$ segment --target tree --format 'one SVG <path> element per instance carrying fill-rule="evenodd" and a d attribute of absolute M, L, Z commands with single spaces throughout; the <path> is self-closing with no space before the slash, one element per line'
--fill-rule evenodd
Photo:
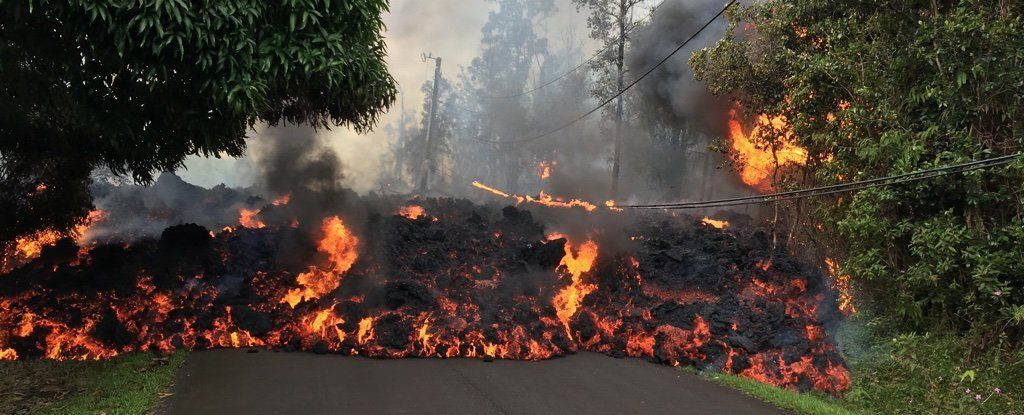
<path fill-rule="evenodd" d="M 387 155 L 388 161 L 395 164 L 395 171 L 389 184 L 395 186 L 394 191 L 412 191 L 416 186 L 421 174 L 426 148 L 425 141 L 434 85 L 433 80 L 422 83 L 421 91 L 424 95 L 419 123 L 407 122 L 394 131 L 393 144 Z M 458 120 L 459 97 L 453 89 L 448 79 L 442 75 L 440 79 L 439 95 L 434 117 L 432 148 L 429 150 L 433 157 L 438 171 L 431 173 L 431 188 L 439 188 L 445 186 L 450 168 L 448 159 L 451 154 L 450 140 Z"/>
<path fill-rule="evenodd" d="M 594 67 L 600 74 L 593 94 L 603 101 L 615 95 L 625 87 L 625 54 L 630 32 L 639 24 L 634 17 L 635 9 L 645 0 L 572 0 L 579 7 L 588 7 L 592 13 L 587 22 L 591 32 L 591 37 L 604 43 L 604 52 L 599 58 L 594 60 Z M 618 194 L 624 108 L 624 97 L 620 95 L 617 99 L 612 114 L 615 131 L 612 164 L 611 199 L 617 198 Z"/>
<path fill-rule="evenodd" d="M 514 140 L 530 134 L 522 127 L 530 125 L 527 96 L 514 96 L 526 90 L 534 62 L 547 53 L 547 39 L 538 36 L 534 30 L 535 26 L 553 13 L 553 0 L 494 0 L 499 8 L 490 14 L 488 20 L 484 26 L 479 55 L 466 70 L 466 78 L 463 83 L 470 91 L 476 104 L 474 111 L 479 109 L 478 124 L 473 130 L 479 131 L 481 136 L 491 141 Z M 504 186 L 511 191 L 516 191 L 521 170 L 521 146 L 515 143 L 494 145 L 479 143 L 490 148 L 491 162 L 484 164 L 490 167 L 502 166 L 504 171 L 500 173 L 491 170 L 492 174 L 504 175 Z M 477 149 L 480 145 L 475 145 L 468 150 Z M 487 177 L 489 181 L 497 177 Z"/>
<path fill-rule="evenodd" d="M 5 213 L 0 229 L 0 242 L 45 227 L 68 229 L 91 208 L 87 190 L 89 171 L 103 165 L 117 174 L 129 174 L 143 184 L 152 180 L 154 171 L 179 169 L 187 155 L 240 156 L 245 151 L 244 133 L 256 123 L 304 123 L 319 127 L 348 125 L 362 131 L 371 127 L 396 96 L 395 83 L 386 70 L 381 15 L 388 8 L 385 0 L 323 1 L 314 0 L 189 2 L 182 0 L 96 1 L 72 0 L 0 1 L 0 187 L 0 207 Z"/>
<path fill-rule="evenodd" d="M 731 15 L 730 34 L 718 45 L 695 55 L 692 62 L 697 74 L 717 93 L 729 95 L 750 112 L 785 117 L 794 137 L 812 156 L 805 169 L 808 185 L 867 179 L 1019 152 L 1024 146 L 1024 97 L 1019 88 L 1024 84 L 1024 43 L 1021 3 L 976 0 L 847 2 L 840 8 L 825 0 L 766 1 Z M 1020 341 L 1024 323 L 1024 201 L 1024 163 L 1018 161 L 1008 168 L 932 179 L 916 183 L 870 189 L 847 196 L 813 202 L 817 215 L 806 223 L 812 226 L 822 224 L 853 282 L 863 303 L 913 329 L 947 327 L 979 333 L 981 349 L 1003 334 Z"/>

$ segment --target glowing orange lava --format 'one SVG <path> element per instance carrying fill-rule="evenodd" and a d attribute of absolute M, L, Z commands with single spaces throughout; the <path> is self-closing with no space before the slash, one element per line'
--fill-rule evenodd
<path fill-rule="evenodd" d="M 357 249 L 358 239 L 345 226 L 340 218 L 335 216 L 325 219 L 322 228 L 324 235 L 318 245 L 318 250 L 327 254 L 332 265 L 331 269 L 325 271 L 312 266 L 309 271 L 301 274 L 296 278 L 296 282 L 302 287 L 289 290 L 280 301 L 288 304 L 293 308 L 301 302 L 316 299 L 336 289 L 340 283 L 341 276 L 350 269 L 358 257 Z"/>
<path fill-rule="evenodd" d="M 553 304 L 556 310 L 556 315 L 563 325 L 569 338 L 573 338 L 570 328 L 570 321 L 576 313 L 585 297 L 597 289 L 597 285 L 583 282 L 582 278 L 583 274 L 591 270 L 597 257 L 598 247 L 594 241 L 589 239 L 577 247 L 570 243 L 566 243 L 564 249 L 565 254 L 560 263 L 560 267 L 564 267 L 571 278 L 571 283 L 556 294 L 553 299 Z M 557 239 L 563 236 L 554 233 L 547 239 Z"/>
<path fill-rule="evenodd" d="M 272 200 L 272 205 L 277 206 L 287 205 L 290 201 L 291 194 L 290 196 L 290 194 L 279 197 L 273 201 Z"/>
<path fill-rule="evenodd" d="M 247 228 L 258 229 L 265 228 L 267 225 L 256 216 L 260 213 L 258 209 L 251 209 L 241 208 L 239 211 L 239 221 L 240 225 Z"/>
<path fill-rule="evenodd" d="M 55 245 L 61 238 L 70 237 L 80 244 L 85 244 L 86 236 L 91 226 L 106 219 L 107 215 L 101 210 L 94 210 L 89 212 L 84 222 L 77 225 L 69 231 L 65 232 L 51 229 L 40 230 L 30 235 L 17 238 L 13 243 L 4 249 L 0 245 L 0 272 L 5 272 L 22 265 L 36 258 L 41 254 L 44 247 Z"/>
<path fill-rule="evenodd" d="M 745 133 L 738 115 L 738 104 L 730 112 L 729 129 L 733 152 L 739 155 L 742 165 L 741 178 L 744 183 L 763 192 L 771 190 L 773 186 L 771 182 L 772 175 L 776 168 L 788 165 L 805 165 L 808 158 L 807 150 L 796 145 L 791 131 L 788 126 L 786 118 L 782 116 L 770 117 L 764 114 L 760 115 L 752 131 Z M 777 147 L 773 150 L 767 142 L 766 134 L 779 134 Z"/>
<path fill-rule="evenodd" d="M 718 229 L 722 229 L 729 226 L 729 222 L 724 220 L 718 220 L 712 219 L 708 217 L 704 217 L 701 222 L 705 225 L 707 225 Z"/>
<path fill-rule="evenodd" d="M 398 214 L 409 219 L 415 220 L 426 215 L 424 208 L 420 206 L 416 205 L 411 205 L 407 206 L 400 207 Z"/>

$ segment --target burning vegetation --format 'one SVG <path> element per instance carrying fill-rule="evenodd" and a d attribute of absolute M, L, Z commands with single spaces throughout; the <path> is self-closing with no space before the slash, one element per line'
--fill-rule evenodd
<path fill-rule="evenodd" d="M 740 177 L 744 184 L 763 192 L 774 189 L 773 177 L 778 169 L 790 165 L 806 165 L 808 157 L 807 150 L 797 145 L 785 117 L 780 116 L 772 117 L 763 114 L 758 116 L 756 122 L 750 131 L 745 132 L 739 116 L 738 106 L 734 106 L 729 113 L 729 137 L 733 153 L 737 156 L 740 167 Z M 777 136 L 774 145 L 764 138 L 770 135 Z"/>
<path fill-rule="evenodd" d="M 41 248 L 38 257 L 0 277 L 0 358 L 101 359 L 132 351 L 256 347 L 390 358 L 417 357 L 450 358 L 546 359 L 585 350 L 613 355 L 646 357 L 656 362 L 725 371 L 783 387 L 841 393 L 850 385 L 847 370 L 829 333 L 839 317 L 836 298 L 822 273 L 773 249 L 768 234 L 754 230 L 723 230 L 712 221 L 655 215 L 636 219 L 620 242 L 598 227 L 581 237 L 550 232 L 527 211 L 511 206 L 499 210 L 454 199 L 424 199 L 412 205 L 386 200 L 359 200 L 359 208 L 313 220 L 287 215 L 289 203 L 272 203 L 242 220 L 259 220 L 263 227 L 237 223 L 216 234 L 194 223 L 169 227 L 158 237 L 97 245 L 80 251 L 72 239 L 59 239 Z M 611 215 L 603 210 L 589 215 Z"/>

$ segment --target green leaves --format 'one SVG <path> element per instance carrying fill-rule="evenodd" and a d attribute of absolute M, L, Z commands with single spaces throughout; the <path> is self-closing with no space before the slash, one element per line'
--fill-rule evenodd
<path fill-rule="evenodd" d="M 153 171 L 177 169 L 189 154 L 241 155 L 247 128 L 255 123 L 308 123 L 319 126 L 348 125 L 360 131 L 370 128 L 393 101 L 398 91 L 386 68 L 380 13 L 388 7 L 385 0 L 324 1 L 320 0 L 190 2 L 186 0 L 34 0 L 30 2 L 0 1 L 0 35 L 5 41 L 0 67 L 1 113 L 20 125 L 0 125 L 0 154 L 28 162 L 65 156 L 69 148 L 86 149 L 77 154 L 83 174 L 100 165 L 147 180 Z M 24 197 L 13 190 L 12 197 Z"/>
<path fill-rule="evenodd" d="M 1024 9 L 976 0 L 939 3 L 893 1 L 845 3 L 841 9 L 821 0 L 766 1 L 734 13 L 729 36 L 713 48 L 696 53 L 692 61 L 697 77 L 707 82 L 714 92 L 737 98 L 750 113 L 785 113 L 800 144 L 825 163 L 807 165 L 809 176 L 830 184 L 838 177 L 865 179 L 1021 151 L 1024 140 L 1024 72 L 1020 68 L 1024 58 Z M 828 244 L 834 255 L 844 257 L 844 268 L 865 291 L 862 300 L 884 313 L 899 315 L 906 328 L 925 328 L 933 324 L 963 328 L 978 324 L 998 332 L 1024 304 L 1024 220 L 1024 176 L 1018 167 L 927 180 L 923 182 L 865 191 L 839 200 L 822 200 L 815 221 L 834 231 Z M 1022 340 L 1023 330 L 1013 331 L 1014 340 Z M 758 29 L 733 36 L 748 26 Z"/>

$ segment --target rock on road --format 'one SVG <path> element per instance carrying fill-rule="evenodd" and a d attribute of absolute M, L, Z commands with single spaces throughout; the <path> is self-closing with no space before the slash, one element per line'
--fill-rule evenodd
<path fill-rule="evenodd" d="M 262 350 L 250 354 L 243 350 L 214 350 L 192 353 L 179 373 L 171 395 L 163 401 L 157 413 L 162 415 L 239 414 L 560 414 L 587 415 L 610 414 L 783 414 L 787 413 L 737 391 L 708 382 L 695 375 L 637 359 L 617 359 L 594 353 L 584 353 L 540 362 L 504 361 L 484 362 L 478 359 L 414 359 L 385 360 L 304 353 L 281 353 Z"/>

